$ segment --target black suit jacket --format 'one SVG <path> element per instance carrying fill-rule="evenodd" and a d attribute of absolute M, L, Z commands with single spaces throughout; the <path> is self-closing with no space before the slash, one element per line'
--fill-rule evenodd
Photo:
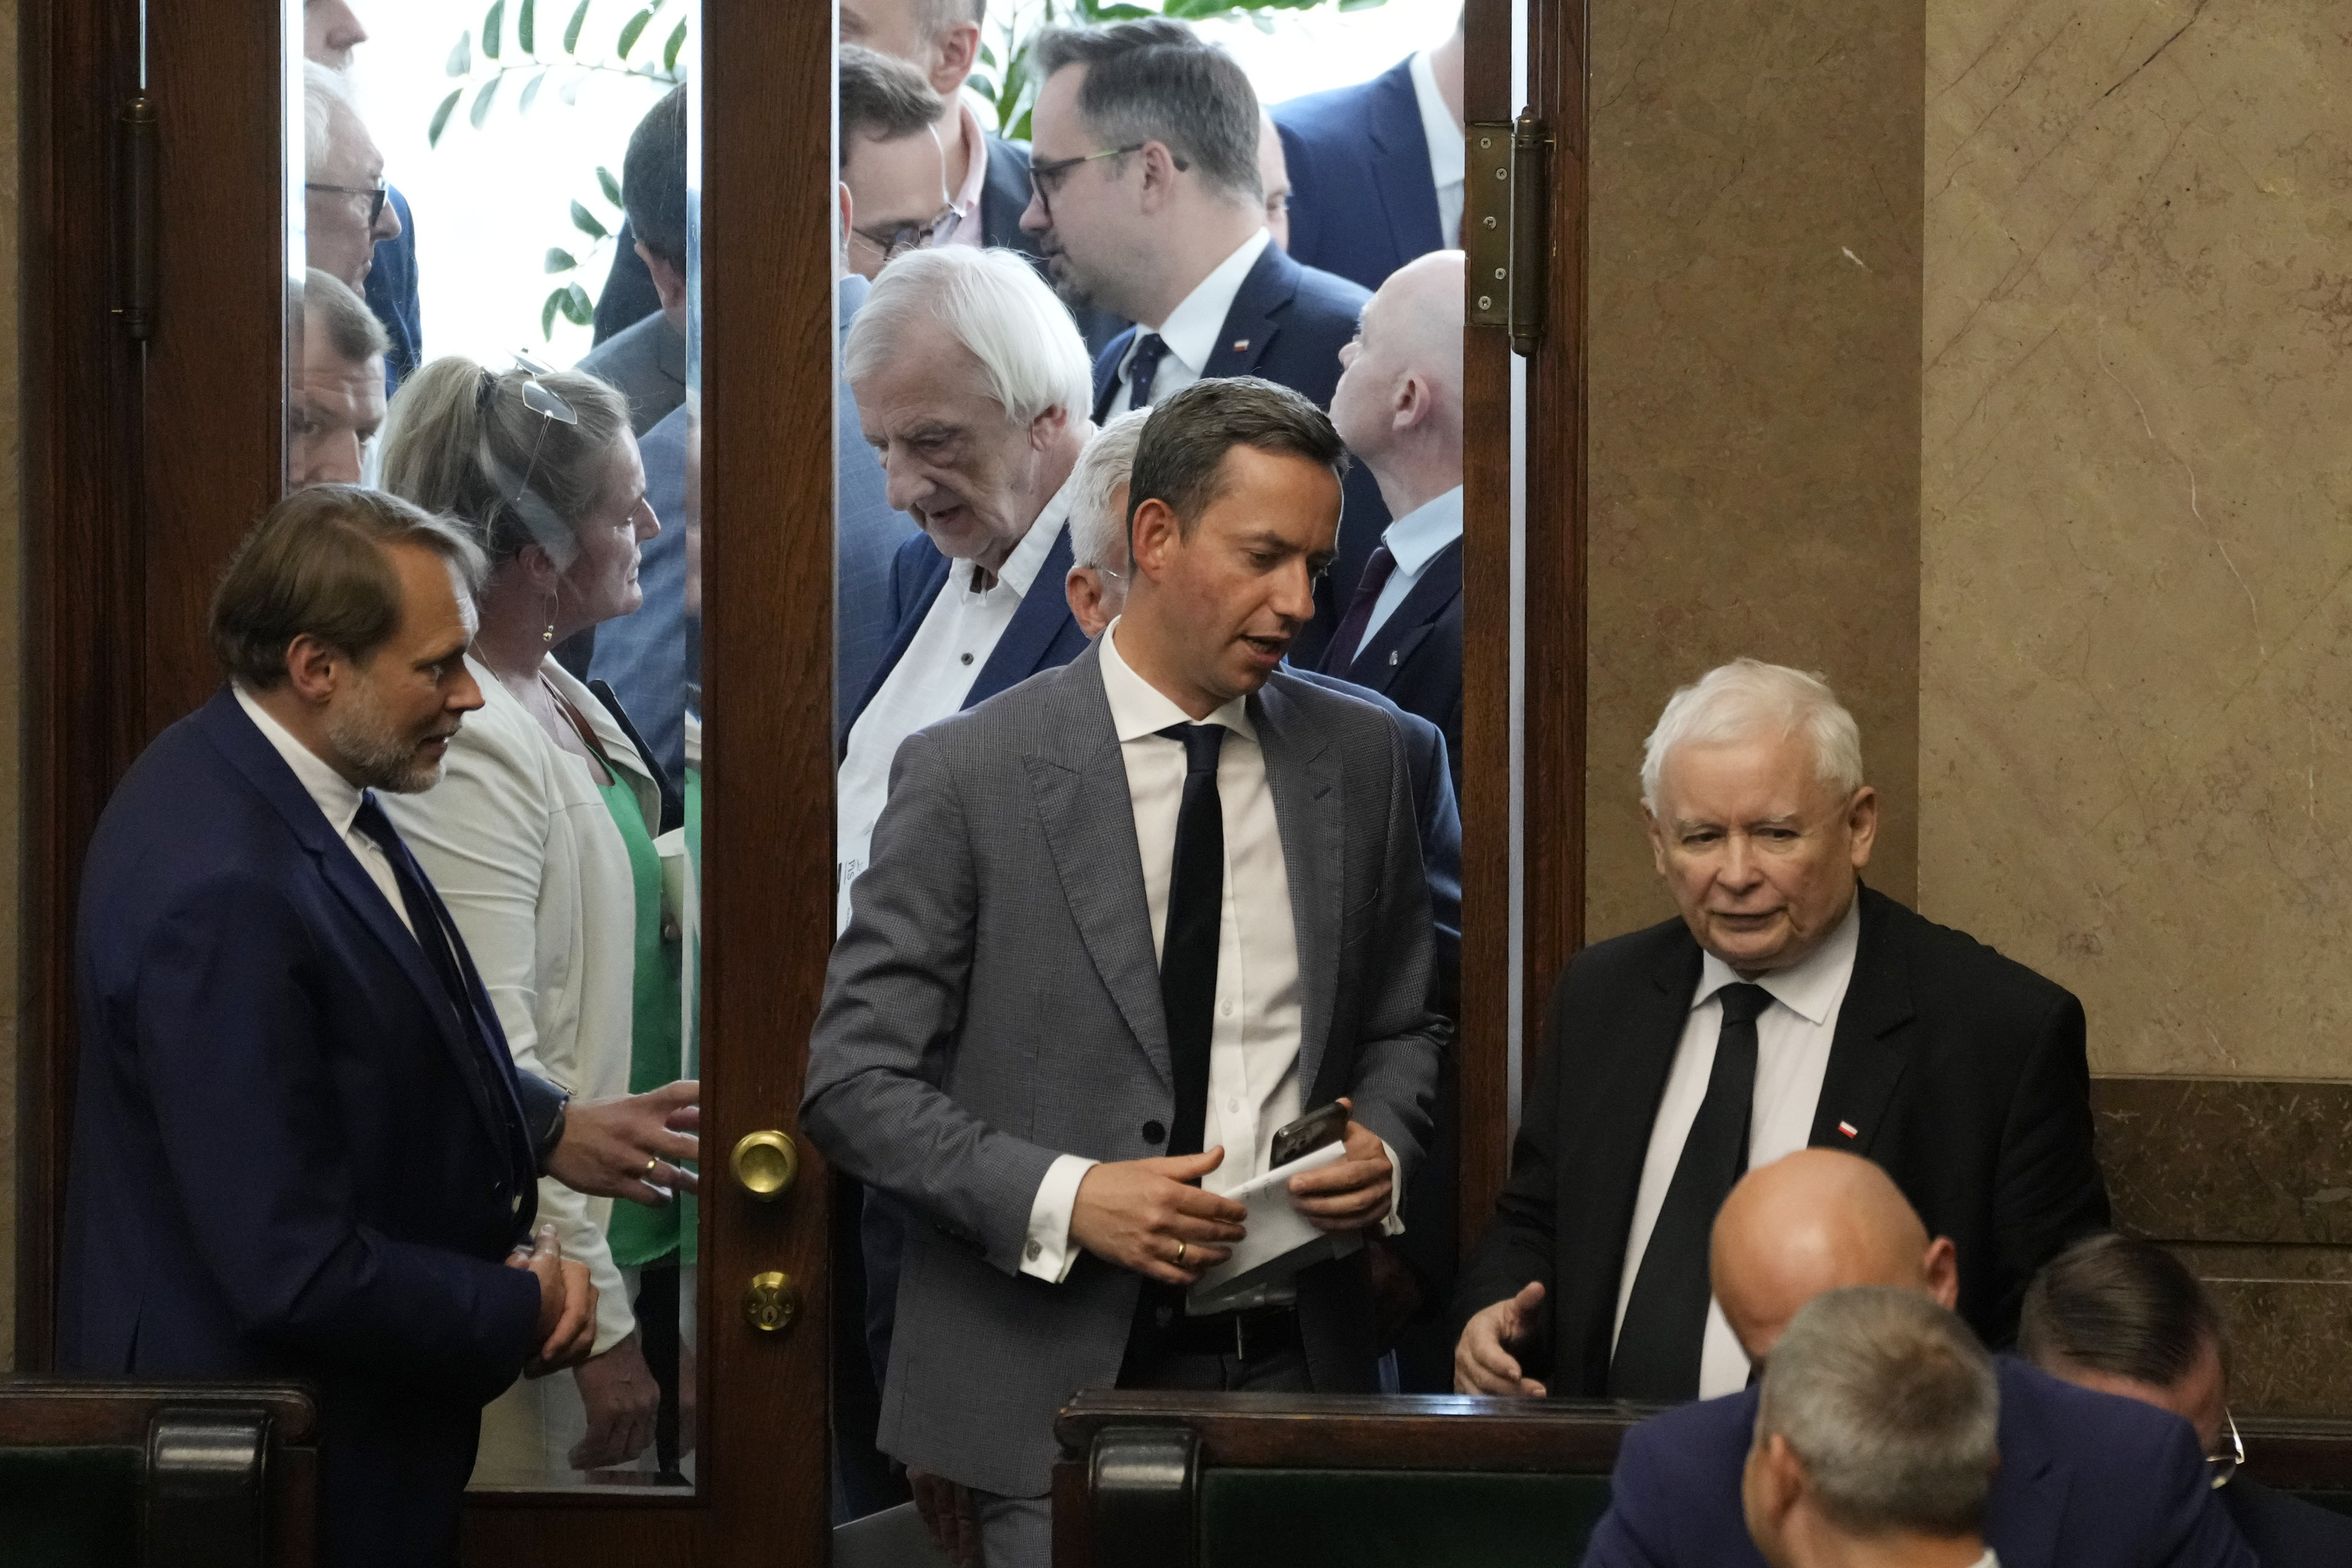
<path fill-rule="evenodd" d="M 1960 1272 L 1959 1313 L 1994 1347 L 2013 1341 L 2021 1297 L 2033 1272 L 2073 1239 L 2108 1225 L 2108 1201 L 2094 1154 L 2083 1008 L 2069 992 L 1967 936 L 1864 888 L 1855 967 L 1842 1006 L 1809 1144 L 1861 1153 L 1886 1168 L 1932 1232 L 1956 1242 Z M 1637 1186 L 1654 1120 L 1700 973 L 1701 950 L 1678 918 L 1586 949 L 1570 963 L 1552 997 L 1539 1077 L 1515 1146 L 1512 1175 L 1455 1299 L 1456 1322 L 1538 1280 L 1547 1286 L 1549 1369 L 1540 1375 L 1555 1396 L 1605 1394 L 1617 1297 Z"/>
<path fill-rule="evenodd" d="M 1290 388 L 1328 411 L 1340 373 L 1339 350 L 1354 337 L 1369 291 L 1345 278 L 1298 265 L 1279 246 L 1268 244 L 1244 280 L 1226 315 L 1214 352 L 1201 371 L 1202 379 L 1256 376 Z M 1301 668 L 1318 668 L 1345 591 L 1357 583 L 1390 518 L 1370 471 L 1358 463 L 1346 476 L 1338 558 L 1317 592 L 1317 615 L 1290 649 L 1291 660 Z M 1110 413 L 1118 373 L 1137 329 L 1131 327 L 1112 340 L 1097 359 L 1094 376 L 1095 418 L 1098 423 Z"/>
<path fill-rule="evenodd" d="M 2352 1519 L 2305 1500 L 2267 1488 L 2240 1473 L 2219 1493 L 2226 1510 L 2263 1568 L 2345 1568 L 2352 1563 Z"/>
<path fill-rule="evenodd" d="M 1433 723 L 1444 734 L 1456 796 L 1462 787 L 1463 643 L 1463 544 L 1458 538 L 1431 559 L 1410 592 L 1344 668 L 1327 658 L 1325 672 L 1385 695 L 1401 707 Z M 1351 595 L 1339 619 L 1353 607 Z"/>

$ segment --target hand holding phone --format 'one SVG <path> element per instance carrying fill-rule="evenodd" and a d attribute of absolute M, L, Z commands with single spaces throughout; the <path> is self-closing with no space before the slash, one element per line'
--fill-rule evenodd
<path fill-rule="evenodd" d="M 1268 1169 L 1278 1168 L 1328 1144 L 1342 1140 L 1350 1113 L 1345 1103 L 1336 1101 L 1307 1113 L 1276 1131 L 1271 1146 Z"/>

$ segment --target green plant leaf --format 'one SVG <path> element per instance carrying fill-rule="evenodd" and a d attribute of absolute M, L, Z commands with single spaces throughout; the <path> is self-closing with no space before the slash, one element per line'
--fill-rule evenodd
<path fill-rule="evenodd" d="M 601 187 L 607 201 L 615 207 L 624 206 L 621 184 L 608 169 L 599 165 L 595 171 Z"/>
<path fill-rule="evenodd" d="M 1385 5 L 1385 0 L 1339 0 L 1337 9 L 1343 13 L 1371 9 Z"/>
<path fill-rule="evenodd" d="M 567 107 L 576 107 L 580 92 L 587 78 L 584 73 L 569 79 L 560 89 L 560 97 Z"/>
<path fill-rule="evenodd" d="M 675 74 L 677 59 L 688 36 L 688 23 L 682 19 L 671 33 L 664 48 L 663 62 L 665 71 Z"/>
<path fill-rule="evenodd" d="M 576 282 L 567 286 L 561 295 L 561 308 L 563 315 L 576 326 L 590 326 L 593 319 L 593 303 L 583 287 Z"/>
<path fill-rule="evenodd" d="M 481 88 L 469 111 L 469 121 L 476 130 L 480 130 L 488 118 L 499 86 L 504 78 L 500 76 L 493 78 Z"/>
<path fill-rule="evenodd" d="M 470 30 L 463 32 L 448 56 L 445 73 L 452 78 L 467 76 L 472 68 L 472 36 Z"/>
<path fill-rule="evenodd" d="M 967 80 L 967 86 L 991 105 L 997 103 L 998 93 L 992 80 L 989 76 L 975 71 Z"/>
<path fill-rule="evenodd" d="M 546 254 L 544 270 L 551 275 L 576 269 L 580 264 L 578 260 L 572 253 L 560 247 L 551 247 Z"/>
<path fill-rule="evenodd" d="M 992 46 L 982 44 L 978 57 L 980 64 L 992 68 L 999 64 Z"/>
<path fill-rule="evenodd" d="M 516 25 L 516 41 L 518 48 L 527 54 L 535 54 L 535 15 L 536 0 L 522 0 Z"/>
<path fill-rule="evenodd" d="M 507 0 L 494 0 L 484 17 L 481 35 L 481 46 L 484 57 L 496 60 L 501 54 L 503 21 Z"/>
<path fill-rule="evenodd" d="M 571 203 L 571 218 L 575 227 L 593 239 L 601 240 L 609 236 L 610 231 L 581 203 L 575 200 Z"/>
<path fill-rule="evenodd" d="M 592 0 L 582 0 L 572 15 L 563 33 L 562 45 L 563 52 L 568 55 L 575 54 L 582 31 L 588 15 Z"/>
<path fill-rule="evenodd" d="M 652 17 L 653 12 L 649 8 L 641 10 L 624 26 L 619 35 L 616 51 L 621 57 L 626 58 Z"/>
<path fill-rule="evenodd" d="M 453 90 L 442 100 L 431 119 L 428 129 L 428 146 L 436 146 L 448 120 L 463 94 L 463 88 Z"/>
<path fill-rule="evenodd" d="M 547 78 L 548 72 L 543 70 L 531 78 L 523 89 L 519 100 L 519 113 L 529 113 Z"/>
<path fill-rule="evenodd" d="M 1006 135 L 1007 139 L 1025 142 L 1034 141 L 1031 111 L 1024 110 Z"/>
<path fill-rule="evenodd" d="M 565 289 L 559 287 L 548 296 L 542 307 L 541 319 L 542 338 L 551 341 L 554 318 L 565 297 Z"/>

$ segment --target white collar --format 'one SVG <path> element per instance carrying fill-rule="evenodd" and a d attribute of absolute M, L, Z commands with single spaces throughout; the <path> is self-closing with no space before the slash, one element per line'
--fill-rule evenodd
<path fill-rule="evenodd" d="M 1391 523 L 1381 538 L 1395 562 L 1395 570 L 1409 577 L 1418 574 L 1434 556 L 1464 534 L 1464 489 L 1457 486 Z"/>
<path fill-rule="evenodd" d="M 1262 226 L 1198 284 L 1156 329 L 1170 351 L 1195 373 L 1202 372 L 1215 350 L 1238 290 L 1271 241 L 1270 233 Z"/>
<path fill-rule="evenodd" d="M 1830 1015 L 1847 990 L 1858 948 L 1861 894 L 1857 882 L 1854 897 L 1840 925 L 1815 951 L 1795 966 L 1762 975 L 1755 981 L 1777 1000 L 1818 1028 Z M 1692 1004 L 1694 1009 L 1725 986 L 1740 983 L 1742 977 L 1712 953 L 1704 955 L 1701 978 Z"/>
<path fill-rule="evenodd" d="M 339 836 L 348 835 L 362 801 L 361 790 L 279 723 L 240 682 L 231 686 L 243 711 L 280 755 Z"/>
<path fill-rule="evenodd" d="M 1011 589 L 1017 598 L 1025 596 L 1062 530 L 1074 498 L 1075 468 L 1072 475 L 1047 502 L 995 575 L 999 584 Z M 976 567 L 971 559 L 960 559 L 951 562 L 951 589 L 970 594 Z"/>
<path fill-rule="evenodd" d="M 1464 129 L 1457 126 L 1436 84 L 1428 50 L 1417 52 L 1411 58 L 1410 68 L 1434 182 L 1439 187 L 1465 185 L 1466 138 Z"/>
<path fill-rule="evenodd" d="M 1174 725 L 1196 722 L 1173 701 L 1132 669 L 1118 652 L 1114 634 L 1123 617 L 1113 620 L 1099 639 L 1099 666 L 1117 735 L 1121 742 L 1156 734 Z M 1211 713 L 1202 723 L 1221 725 L 1255 741 L 1255 730 L 1247 714 L 1247 698 L 1244 696 L 1232 699 Z"/>

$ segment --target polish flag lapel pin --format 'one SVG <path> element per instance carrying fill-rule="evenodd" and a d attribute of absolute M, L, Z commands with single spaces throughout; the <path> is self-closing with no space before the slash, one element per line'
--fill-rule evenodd
<path fill-rule="evenodd" d="M 1858 1137 L 1858 1129 L 1853 1124 L 1842 1120 L 1837 1125 L 1840 1133 L 1848 1139 L 1854 1139 Z"/>
<path fill-rule="evenodd" d="M 1236 353 L 1246 352 L 1250 346 L 1250 340 L 1246 339 L 1235 340 L 1232 346 L 1232 351 Z"/>

